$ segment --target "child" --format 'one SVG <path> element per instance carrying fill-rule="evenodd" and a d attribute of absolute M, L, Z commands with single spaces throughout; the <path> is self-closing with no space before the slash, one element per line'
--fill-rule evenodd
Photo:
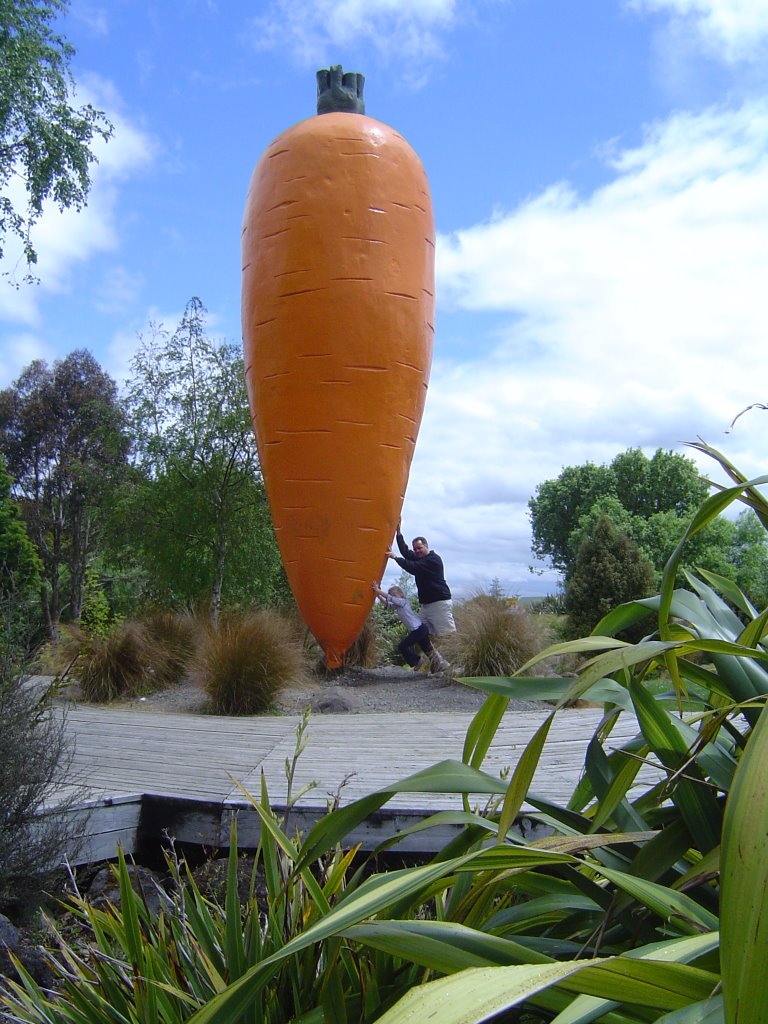
<path fill-rule="evenodd" d="M 437 653 L 432 646 L 429 635 L 429 630 L 427 626 L 412 609 L 401 588 L 393 585 L 386 594 L 380 587 L 379 583 L 374 582 L 372 586 L 377 598 L 387 607 L 396 611 L 400 619 L 409 631 L 405 638 L 398 645 L 398 650 L 408 665 L 414 668 L 419 667 L 421 659 L 414 649 L 418 645 L 429 661 L 432 671 L 436 670 L 435 656 Z"/>

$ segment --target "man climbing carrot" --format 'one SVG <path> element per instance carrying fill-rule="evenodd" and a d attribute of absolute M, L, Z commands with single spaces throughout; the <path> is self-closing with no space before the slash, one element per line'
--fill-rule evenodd
<path fill-rule="evenodd" d="M 399 557 L 392 548 L 387 553 L 387 557 L 392 559 L 404 570 L 414 576 L 419 603 L 419 616 L 427 626 L 431 636 L 440 637 L 455 632 L 456 628 L 452 612 L 452 594 L 445 579 L 443 561 L 437 553 L 430 550 L 427 540 L 422 536 L 415 537 L 412 542 L 413 548 L 409 549 L 403 537 L 398 523 L 395 539 L 400 553 Z M 443 671 L 451 666 L 435 649 L 432 664 Z"/>

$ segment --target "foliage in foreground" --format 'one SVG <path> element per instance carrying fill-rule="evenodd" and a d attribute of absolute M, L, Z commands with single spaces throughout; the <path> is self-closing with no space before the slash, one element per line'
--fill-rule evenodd
<path fill-rule="evenodd" d="M 62 862 L 64 850 L 73 848 L 73 831 L 54 815 L 40 815 L 49 786 L 60 787 L 68 778 L 71 761 L 71 751 L 66 742 L 63 719 L 51 713 L 48 697 L 23 686 L 21 680 L 3 665 L 0 669 L 0 827 L 0 913 L 22 916 L 36 903 L 52 870 Z M 63 809 L 75 801 L 77 793 L 61 805 Z"/>
<path fill-rule="evenodd" d="M 286 617 L 278 612 L 267 609 L 225 616 L 216 627 L 209 628 L 202 637 L 191 667 L 191 676 L 208 695 L 212 712 L 219 714 L 256 714 L 268 710 L 284 686 L 302 681 L 306 670 L 304 649 Z"/>
<path fill-rule="evenodd" d="M 91 1024 L 115 1007 L 124 1019 L 220 1024 L 237 1020 L 399 1024 L 432 1018 L 446 1024 L 515 1019 L 507 1013 L 521 1011 L 557 1024 L 701 1024 L 764 1024 L 768 1019 L 768 915 L 765 903 L 768 880 L 768 671 L 768 609 L 759 613 L 727 579 L 689 575 L 692 590 L 675 590 L 674 582 L 685 537 L 667 564 L 661 594 L 615 608 L 591 636 L 544 651 L 510 677 L 466 679 L 490 695 L 468 729 L 462 761 L 446 761 L 329 813 L 305 835 L 294 838 L 273 816 L 265 788 L 252 802 L 263 823 L 258 859 L 266 884 L 266 899 L 237 902 L 236 853 L 230 856 L 230 881 L 222 908 L 201 898 L 188 880 L 175 908 L 152 920 L 131 892 L 121 863 L 122 911 L 105 913 L 82 905 L 93 934 L 93 956 L 80 958 L 64 945 L 59 954 L 63 994 L 43 993 L 27 975 L 3 997 L 16 1019 L 43 1023 L 65 1008 L 66 1019 Z M 436 814 L 413 829 L 455 825 L 455 837 L 428 863 L 382 874 L 360 871 L 348 851 L 351 831 L 386 804 L 395 792 L 451 792 L 465 795 L 463 809 Z M 586 748 L 584 773 L 565 808 L 536 796 L 535 778 L 550 729 L 564 702 L 583 696 L 603 703 L 604 715 Z M 484 760 L 510 698 L 533 696 L 557 699 L 506 780 L 483 771 Z M 701 445 L 730 472 L 735 484 L 705 501 L 687 531 L 693 535 L 736 499 L 750 504 L 768 529 L 768 502 L 757 489 L 768 477 L 748 482 L 718 453 Z M 565 652 L 586 655 L 576 679 L 539 678 L 532 673 L 543 660 Z M 524 802 L 553 834 L 526 842 L 513 826 Z M 663 663 L 675 683 L 675 692 L 656 698 L 644 685 L 647 675 Z M 637 645 L 614 639 L 615 633 L 652 615 L 657 629 Z M 611 739 L 617 722 L 627 712 L 637 724 L 637 735 L 625 744 Z M 706 695 L 703 708 L 686 714 L 685 688 L 693 683 Z M 489 797 L 486 807 L 474 808 L 469 794 Z"/>

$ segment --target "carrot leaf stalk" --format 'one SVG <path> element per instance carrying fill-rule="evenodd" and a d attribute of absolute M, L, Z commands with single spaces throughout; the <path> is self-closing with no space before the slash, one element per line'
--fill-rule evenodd
<path fill-rule="evenodd" d="M 317 71 L 317 113 L 347 112 L 365 114 L 365 104 L 363 94 L 365 78 L 363 74 L 354 72 L 343 73 L 342 65 L 335 65 L 327 69 L 321 69 Z"/>

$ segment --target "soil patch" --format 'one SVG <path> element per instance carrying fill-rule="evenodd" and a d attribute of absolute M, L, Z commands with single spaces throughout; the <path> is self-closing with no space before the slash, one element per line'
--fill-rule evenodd
<path fill-rule="evenodd" d="M 384 666 L 372 669 L 356 669 L 326 678 L 314 677 L 305 684 L 284 688 L 273 710 L 279 714 L 300 714 L 309 706 L 315 714 L 360 714 L 406 712 L 475 712 L 485 700 L 485 694 L 446 674 L 428 674 L 394 666 Z M 146 696 L 115 702 L 110 706 L 140 711 L 207 714 L 207 695 L 193 683 L 185 681 L 179 684 Z M 535 709 L 541 707 L 541 702 L 511 701 L 510 706 Z M 64 696 L 78 700 L 77 687 L 73 684 Z"/>

